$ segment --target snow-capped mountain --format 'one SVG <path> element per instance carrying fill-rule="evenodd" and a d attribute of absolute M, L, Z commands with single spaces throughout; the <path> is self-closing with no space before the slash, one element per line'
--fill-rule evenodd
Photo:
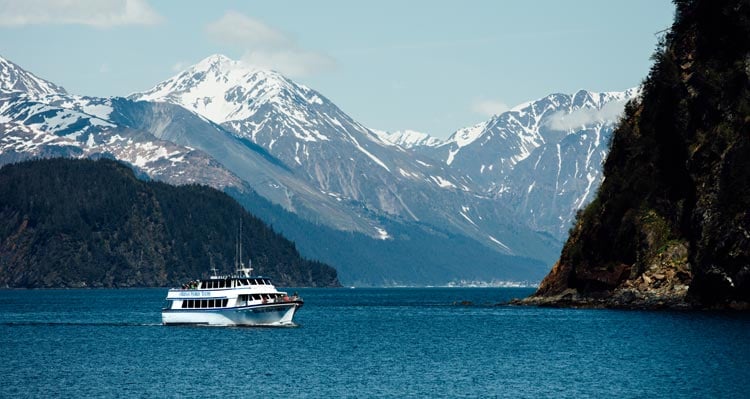
<path fill-rule="evenodd" d="M 436 147 L 444 144 L 444 141 L 438 138 L 429 135 L 429 134 L 407 129 L 393 132 L 389 132 L 378 130 L 372 130 L 383 142 L 392 144 L 406 149 L 410 149 L 416 147 Z"/>
<path fill-rule="evenodd" d="M 356 230 L 375 237 L 391 239 L 391 235 L 380 221 L 385 219 L 424 224 L 471 237 L 500 252 L 510 254 L 531 254 L 543 246 L 536 233 L 512 221 L 510 210 L 490 197 L 476 196 L 472 182 L 452 172 L 448 166 L 411 153 L 389 142 L 351 118 L 320 93 L 294 82 L 275 72 L 256 69 L 215 54 L 147 91 L 131 95 L 130 99 L 154 101 L 178 104 L 219 124 L 239 138 L 260 146 L 320 192 L 340 202 L 339 209 L 348 209 L 354 220 L 370 220 L 370 229 Z M 328 225 L 326 213 L 311 215 L 311 219 Z M 241 170 L 231 169 L 235 174 L 242 175 Z"/>
<path fill-rule="evenodd" d="M 324 97 L 273 72 L 252 70 L 223 57 L 211 57 L 148 93 L 156 97 L 146 102 L 141 95 L 107 99 L 69 95 L 63 89 L 30 74 L 11 63 L 8 76 L 24 76 L 24 86 L 15 83 L 20 79 L 7 79 L 0 88 L 0 164 L 36 157 L 114 157 L 133 165 L 142 175 L 172 183 L 200 183 L 222 188 L 259 213 L 264 219 L 295 239 L 303 252 L 338 266 L 342 280 L 364 284 L 437 284 L 462 280 L 533 280 L 541 277 L 547 269 L 541 260 L 554 258 L 555 244 L 510 218 L 511 211 L 488 196 L 477 195 L 469 180 L 451 173 L 448 167 L 425 157 L 414 156 L 403 148 L 386 143 L 370 130 L 350 118 Z M 228 92 L 207 93 L 212 85 Z M 206 115 L 225 121 L 218 125 Z M 256 78 L 258 85 L 246 83 Z"/>
<path fill-rule="evenodd" d="M 350 200 L 365 202 L 367 206 L 393 214 L 410 214 L 409 210 L 392 190 L 380 183 L 393 178 L 393 171 L 417 179 L 426 179 L 421 166 L 417 166 L 408 155 L 392 151 L 371 131 L 352 119 L 322 95 L 273 71 L 255 69 L 221 55 L 214 55 L 203 60 L 185 71 L 145 92 L 131 95 L 130 99 L 175 103 L 193 111 L 233 132 L 238 136 L 259 145 L 327 193 Z M 439 176 L 442 180 L 456 188 L 459 184 L 449 176 Z M 378 181 L 373 184 L 363 184 L 361 170 L 370 172 L 364 179 Z"/>
<path fill-rule="evenodd" d="M 0 56 L 0 92 L 7 93 L 13 92 L 26 94 L 29 98 L 36 99 L 43 98 L 49 95 L 63 95 L 67 94 L 63 88 L 29 73 L 10 61 Z"/>
<path fill-rule="evenodd" d="M 456 131 L 444 144 L 436 147 L 414 147 L 414 151 L 439 160 L 477 184 L 482 193 L 493 196 L 513 208 L 517 216 L 534 229 L 548 232 L 562 239 L 571 225 L 575 212 L 591 200 L 601 181 L 601 166 L 607 152 L 608 138 L 626 102 L 638 95 L 640 89 L 634 88 L 621 92 L 608 92 L 598 93 L 581 90 L 573 94 L 553 94 L 535 101 L 522 104 L 485 122 Z"/>
<path fill-rule="evenodd" d="M 31 158 L 60 156 L 69 157 L 111 157 L 127 162 L 142 173 L 155 179 L 177 184 L 202 183 L 219 188 L 239 187 L 243 184 L 239 179 L 201 151 L 177 145 L 168 141 L 161 140 L 145 132 L 119 125 L 101 116 L 105 109 L 112 111 L 110 100 L 79 97 L 64 100 L 58 96 L 54 103 L 44 104 L 31 99 L 27 95 L 18 92 L 10 94 L 0 94 L 0 165 Z M 82 112 L 76 108 L 86 109 L 99 115 Z"/>

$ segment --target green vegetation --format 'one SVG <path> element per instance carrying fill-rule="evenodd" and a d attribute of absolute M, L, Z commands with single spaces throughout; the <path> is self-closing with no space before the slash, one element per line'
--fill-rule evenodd
<path fill-rule="evenodd" d="M 337 286 L 336 270 L 324 264 L 300 258 L 295 246 L 251 215 L 227 195 L 208 187 L 195 185 L 175 187 L 163 183 L 138 181 L 131 169 L 117 162 L 103 159 L 99 161 L 59 159 L 50 159 L 7 165 L 0 170 L 0 286 L 19 287 L 109 287 L 177 285 L 187 280 L 207 275 L 212 265 L 225 275 L 233 270 L 240 219 L 243 225 L 243 259 L 252 258 L 255 273 L 270 277 L 280 286 Z"/>
<path fill-rule="evenodd" d="M 539 295 L 554 295 L 572 287 L 584 295 L 613 290 L 627 279 L 637 278 L 644 270 L 645 263 L 676 243 L 687 243 L 692 279 L 687 299 L 700 306 L 719 306 L 735 301 L 750 302 L 750 147 L 750 2 L 737 0 L 677 0 L 674 26 L 664 37 L 653 58 L 655 62 L 644 84 L 641 100 L 628 104 L 624 115 L 613 135 L 610 152 L 604 166 L 605 179 L 599 190 L 597 199 L 581 212 L 562 253 L 553 282 L 551 276 L 540 288 Z M 631 268 L 631 274 L 602 284 L 595 271 L 625 264 Z"/>

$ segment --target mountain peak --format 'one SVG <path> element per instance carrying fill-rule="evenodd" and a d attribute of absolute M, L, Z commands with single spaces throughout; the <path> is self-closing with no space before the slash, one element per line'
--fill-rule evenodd
<path fill-rule="evenodd" d="M 239 66 L 240 62 L 234 60 L 224 55 L 220 54 L 213 54 L 203 59 L 189 68 L 188 70 L 200 70 L 207 71 L 213 69 L 219 71 L 225 71 L 233 69 Z"/>
<path fill-rule="evenodd" d="M 0 56 L 0 92 L 18 92 L 27 94 L 33 99 L 38 99 L 50 95 L 63 95 L 67 94 L 65 89 L 50 82 L 40 78 L 22 68 L 16 64 Z"/>
<path fill-rule="evenodd" d="M 130 95 L 129 99 L 138 100 L 176 103 L 197 113 L 217 123 L 247 119 L 257 111 L 263 104 L 275 102 L 280 97 L 293 97 L 298 95 L 308 99 L 311 90 L 288 79 L 275 71 L 260 69 L 220 54 L 214 54 L 189 67 L 182 72 L 146 91 Z"/>

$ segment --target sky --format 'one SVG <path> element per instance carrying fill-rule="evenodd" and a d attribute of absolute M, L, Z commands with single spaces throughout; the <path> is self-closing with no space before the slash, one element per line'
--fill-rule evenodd
<path fill-rule="evenodd" d="M 211 54 L 222 54 L 262 68 L 274 69 L 324 95 L 365 126 L 386 131 L 414 130 L 445 138 L 458 129 L 479 123 L 516 105 L 554 93 L 573 93 L 580 89 L 595 91 L 620 91 L 639 85 L 649 72 L 658 39 L 671 24 L 675 7 L 668 0 L 486 0 L 463 1 L 389 0 L 367 1 L 335 0 L 265 1 L 47 0 L 0 0 L 0 55 L 75 94 L 107 97 L 147 90 Z"/>

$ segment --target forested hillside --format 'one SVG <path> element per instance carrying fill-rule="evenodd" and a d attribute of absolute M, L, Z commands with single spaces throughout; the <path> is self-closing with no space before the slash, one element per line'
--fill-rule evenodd
<path fill-rule="evenodd" d="M 543 282 L 532 302 L 567 305 L 654 307 L 719 307 L 748 308 L 750 294 L 750 2 L 737 0 L 677 0 L 675 22 L 654 57 L 655 63 L 644 85 L 641 101 L 629 103 L 624 117 L 615 131 L 604 169 L 605 179 L 595 200 L 580 214 L 557 264 Z"/>
<path fill-rule="evenodd" d="M 7 165 L 0 170 L 0 287 L 116 287 L 177 285 L 187 280 L 207 276 L 212 265 L 225 274 L 233 271 L 239 224 L 242 219 L 244 260 L 252 259 L 256 274 L 271 277 L 278 286 L 338 286 L 337 272 L 323 263 L 302 259 L 293 244 L 249 214 L 235 201 L 220 191 L 198 185 L 176 186 L 138 180 L 131 169 L 115 161 L 103 159 L 97 161 L 62 159 L 49 159 Z"/>

